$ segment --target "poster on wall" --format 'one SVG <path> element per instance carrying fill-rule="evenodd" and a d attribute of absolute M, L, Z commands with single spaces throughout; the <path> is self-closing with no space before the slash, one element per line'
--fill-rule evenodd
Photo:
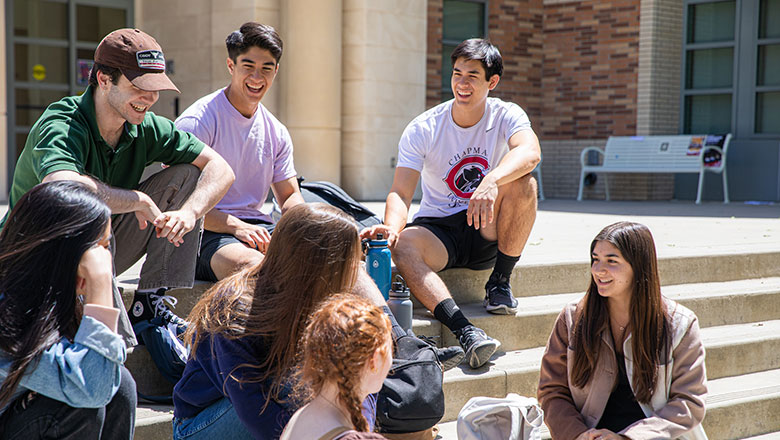
<path fill-rule="evenodd" d="M 80 86 L 86 86 L 88 85 L 90 73 L 94 62 L 92 59 L 78 59 L 77 61 L 76 84 Z"/>

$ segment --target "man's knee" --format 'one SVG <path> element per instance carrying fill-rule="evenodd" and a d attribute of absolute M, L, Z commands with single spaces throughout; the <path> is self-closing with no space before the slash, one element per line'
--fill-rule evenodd
<path fill-rule="evenodd" d="M 421 252 L 414 233 L 407 229 L 405 229 L 400 233 L 394 248 L 392 250 L 392 258 L 396 265 L 401 265 L 406 262 L 411 261 L 418 262 L 421 258 Z"/>
<path fill-rule="evenodd" d="M 537 197 L 537 182 L 535 178 L 529 174 L 502 186 L 503 197 L 517 201 L 535 201 Z"/>

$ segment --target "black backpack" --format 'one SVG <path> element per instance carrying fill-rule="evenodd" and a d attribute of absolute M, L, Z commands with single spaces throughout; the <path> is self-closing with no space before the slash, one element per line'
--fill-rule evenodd
<path fill-rule="evenodd" d="M 373 212 L 363 205 L 356 201 L 337 185 L 331 182 L 319 181 L 307 181 L 302 177 L 298 177 L 298 181 L 301 193 L 305 202 L 309 203 L 322 202 L 340 208 L 355 219 L 361 229 L 382 223 L 381 219 Z M 275 211 L 279 210 L 278 209 L 275 201 Z"/>
<path fill-rule="evenodd" d="M 420 339 L 410 334 L 397 339 L 395 357 L 392 362 L 392 367 L 378 395 L 377 404 L 377 423 L 380 432 L 393 433 L 407 433 L 427 430 L 440 421 L 444 414 L 443 374 L 439 360 L 433 347 Z"/>

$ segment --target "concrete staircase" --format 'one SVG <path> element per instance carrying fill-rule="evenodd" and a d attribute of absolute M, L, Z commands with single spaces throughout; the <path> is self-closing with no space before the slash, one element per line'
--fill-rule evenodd
<path fill-rule="evenodd" d="M 690 308 L 698 315 L 706 348 L 709 392 L 704 427 L 710 439 L 780 438 L 780 251 L 765 250 L 755 253 L 734 253 L 725 255 L 661 258 L 660 267 L 664 294 Z M 588 262 L 518 266 L 511 281 L 515 294 L 520 300 L 519 312 L 514 316 L 497 316 L 486 313 L 481 305 L 484 284 L 489 273 L 457 269 L 442 274 L 457 301 L 471 321 L 502 342 L 501 351 L 485 367 L 471 371 L 465 365 L 445 373 L 446 412 L 441 424 L 440 439 L 457 439 L 455 421 L 460 408 L 473 396 L 503 396 L 510 392 L 535 397 L 541 356 L 555 318 L 565 304 L 581 297 L 588 280 Z M 137 414 L 136 439 L 171 438 L 171 407 L 141 404 Z M 137 379 L 139 391 L 151 394 L 169 392 L 171 387 L 157 373 L 142 346 L 129 354 L 127 365 Z M 414 329 L 417 334 L 439 337 L 444 345 L 456 344 L 454 336 L 426 311 L 418 307 L 415 311 Z M 177 313 L 185 316 L 196 299 L 209 285 L 202 283 L 190 291 L 172 291 L 179 299 Z M 132 298 L 133 279 L 124 284 L 126 302 Z"/>

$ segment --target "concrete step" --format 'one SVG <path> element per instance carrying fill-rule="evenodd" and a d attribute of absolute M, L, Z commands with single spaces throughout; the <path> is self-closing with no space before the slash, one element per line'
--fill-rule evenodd
<path fill-rule="evenodd" d="M 691 308 L 698 316 L 704 335 L 711 334 L 707 327 L 730 326 L 712 330 L 713 336 L 705 343 L 708 349 L 708 374 L 713 378 L 747 373 L 780 366 L 780 324 L 774 319 L 780 319 L 780 277 L 715 283 L 704 283 L 662 287 L 664 294 Z M 485 311 L 481 304 L 464 304 L 461 308 L 471 321 L 502 342 L 501 353 L 545 346 L 558 313 L 566 304 L 581 297 L 579 293 L 520 298 L 519 312 L 512 316 L 490 314 Z M 159 375 L 144 347 L 134 347 L 128 355 L 127 366 L 136 378 L 139 391 L 144 394 L 159 395 L 170 393 L 172 385 Z M 459 344 L 453 334 L 425 310 L 416 309 L 413 327 L 416 334 L 434 337 L 442 347 Z M 762 324 L 744 326 L 742 322 L 757 322 Z M 175 290 L 171 292 L 174 296 L 185 291 Z"/>
<path fill-rule="evenodd" d="M 767 371 L 708 381 L 707 414 L 702 425 L 711 440 L 743 439 L 753 436 L 763 439 L 777 438 L 777 433 L 780 429 L 780 388 L 780 368 Z M 453 385 L 462 390 L 467 383 L 479 383 L 469 396 L 505 396 L 507 392 L 517 392 L 508 376 L 504 375 L 504 390 L 499 392 L 497 387 L 489 386 L 490 382 L 501 382 L 496 380 L 481 383 L 484 376 L 501 377 L 502 373 L 497 371 L 490 372 L 472 372 L 479 378 L 471 379 L 457 373 L 447 375 L 445 390 L 447 401 L 445 416 L 440 424 L 439 439 L 457 439 L 455 420 L 460 409 L 468 399 L 458 404 L 449 400 Z M 150 405 L 140 405 L 137 411 L 136 432 L 136 440 L 170 439 L 172 414 L 170 406 Z M 546 434 L 543 438 L 549 438 Z"/>
<path fill-rule="evenodd" d="M 135 433 L 134 438 L 138 440 L 168 440 L 172 438 L 173 405 L 158 405 L 139 402 L 136 412 L 136 416 Z"/>
<path fill-rule="evenodd" d="M 488 364 L 476 370 L 469 369 L 465 364 L 445 373 L 444 389 L 446 398 L 445 420 L 454 419 L 459 411 L 471 397 L 479 395 L 502 397 L 511 392 L 528 396 L 535 396 L 539 377 L 539 372 L 544 346 L 529 349 L 510 351 L 495 355 Z M 706 361 L 708 380 L 713 380 L 780 368 L 780 320 L 764 322 L 732 325 L 706 328 L 702 329 L 702 339 L 705 345 L 707 357 Z"/>
<path fill-rule="evenodd" d="M 707 283 L 771 277 L 780 277 L 780 252 L 766 252 L 680 257 L 659 258 L 659 269 L 662 285 L 667 286 L 691 283 Z M 522 260 L 516 267 L 510 280 L 516 297 L 526 297 L 584 291 L 588 287 L 589 277 L 589 261 L 584 259 L 580 262 L 552 264 L 526 264 Z M 440 274 L 458 304 L 477 303 L 484 299 L 484 286 L 491 271 L 474 271 L 467 269 L 449 269 Z M 211 287 L 212 283 L 197 281 L 192 289 L 173 289 L 170 294 L 180 299 L 176 310 L 180 316 L 186 316 L 205 290 Z M 138 280 L 139 264 L 118 278 L 119 284 L 124 292 L 125 305 L 129 308 Z"/>
<path fill-rule="evenodd" d="M 661 287 L 663 294 L 689 308 L 697 314 L 701 328 L 715 326 L 780 319 L 780 277 L 712 283 L 687 284 Z M 466 316 L 477 326 L 502 342 L 502 349 L 507 351 L 541 346 L 545 345 L 556 318 L 565 305 L 582 297 L 583 293 L 568 293 L 530 297 L 520 297 L 517 315 L 494 315 L 486 312 L 481 303 L 462 304 L 461 308 Z M 442 331 L 441 336 L 443 345 L 455 345 L 457 342 L 453 334 L 444 327 L 439 326 Z M 436 320 L 431 314 L 423 310 L 416 310 L 416 318 L 432 321 L 427 331 L 434 331 Z"/>
<path fill-rule="evenodd" d="M 703 423 L 704 428 L 711 440 L 728 439 L 742 439 L 752 436 L 780 431 L 780 373 L 780 369 L 773 370 L 714 380 L 708 383 L 709 394 L 707 400 L 707 414 Z"/>
<path fill-rule="evenodd" d="M 780 368 L 767 371 L 708 381 L 709 393 L 707 400 L 707 414 L 703 422 L 703 427 L 711 440 L 730 439 L 742 439 L 752 436 L 769 433 L 756 438 L 777 438 L 780 430 L 780 399 Z M 459 410 L 469 399 L 464 400 L 462 404 L 451 403 L 448 396 L 445 416 L 440 427 L 439 437 L 443 439 L 457 439 L 455 423 Z M 489 387 L 479 387 L 484 391 L 472 395 L 505 396 L 507 392 L 519 392 L 509 386 L 506 391 L 490 394 L 496 390 Z M 463 381 L 459 380 L 461 386 Z"/>
<path fill-rule="evenodd" d="M 770 433 L 764 434 L 747 438 L 743 440 L 780 440 L 780 432 L 772 432 Z"/>
<path fill-rule="evenodd" d="M 688 283 L 717 282 L 780 276 L 780 252 L 769 251 L 753 253 L 736 253 L 716 255 L 659 258 L 659 274 L 663 285 L 674 285 Z M 589 249 L 584 247 L 581 262 L 552 264 L 527 264 L 522 260 L 516 267 L 510 280 L 515 297 L 533 296 L 583 291 L 587 288 L 589 280 Z M 491 271 L 472 271 L 468 269 L 452 269 L 440 273 L 458 304 L 483 301 L 484 296 L 484 286 Z"/>

